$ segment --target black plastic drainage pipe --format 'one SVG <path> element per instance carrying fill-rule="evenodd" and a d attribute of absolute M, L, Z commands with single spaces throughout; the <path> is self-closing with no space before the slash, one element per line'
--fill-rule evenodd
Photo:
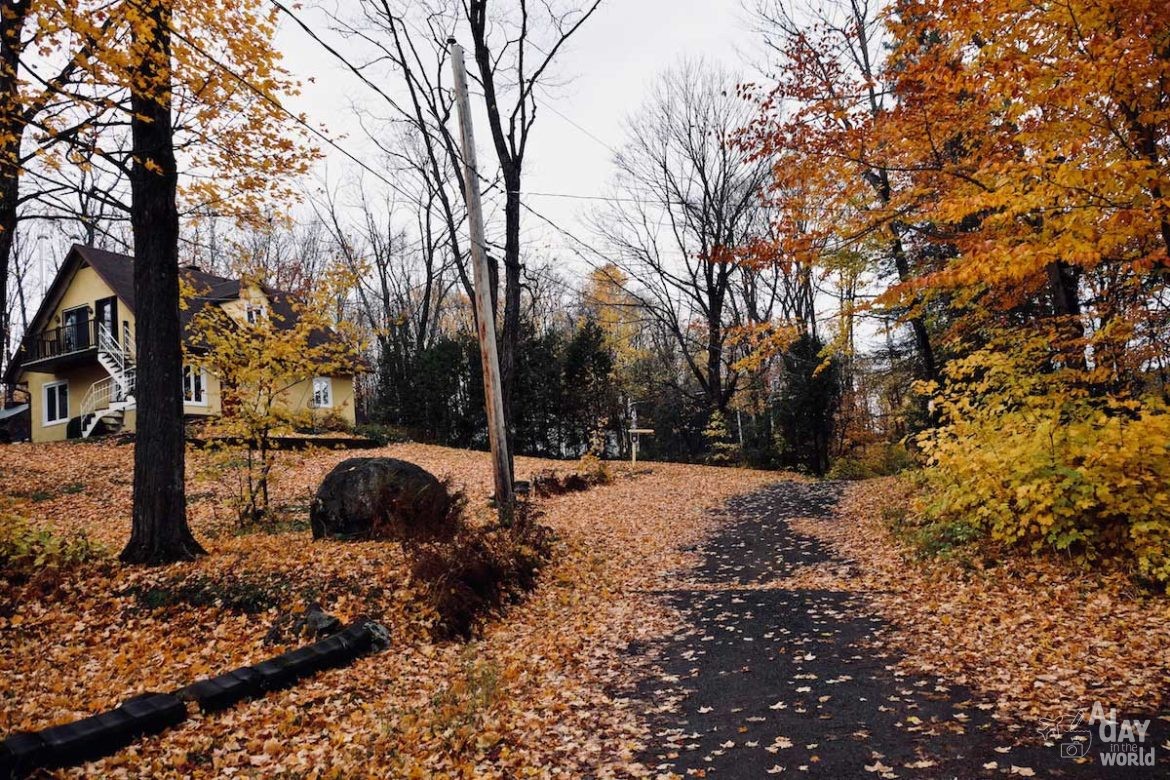
<path fill-rule="evenodd" d="M 188 717 L 187 702 L 194 702 L 204 712 L 214 712 L 229 708 L 242 701 L 284 688 L 321 670 L 347 665 L 374 648 L 384 648 L 388 640 L 386 629 L 373 621 L 361 620 L 333 635 L 314 643 L 282 654 L 254 665 L 240 668 L 215 677 L 198 681 L 171 693 L 147 693 L 130 699 L 114 709 L 70 723 L 32 732 L 16 732 L 0 743 L 0 778 L 21 778 L 37 770 L 74 766 L 114 754 L 142 737 L 158 733 L 182 723 Z"/>

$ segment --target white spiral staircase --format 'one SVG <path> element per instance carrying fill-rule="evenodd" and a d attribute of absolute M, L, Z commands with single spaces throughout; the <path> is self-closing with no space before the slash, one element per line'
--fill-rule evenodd
<path fill-rule="evenodd" d="M 104 421 L 107 431 L 116 432 L 121 430 L 124 420 L 125 412 L 135 406 L 135 389 L 136 369 L 133 343 L 127 338 L 125 344 L 119 344 L 105 324 L 99 324 L 97 328 L 98 344 L 97 359 L 109 376 L 93 384 L 82 400 L 80 406 L 82 438 L 90 438 Z"/>

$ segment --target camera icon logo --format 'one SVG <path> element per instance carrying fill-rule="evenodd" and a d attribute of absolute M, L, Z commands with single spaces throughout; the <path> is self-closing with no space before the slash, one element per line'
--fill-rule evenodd
<path fill-rule="evenodd" d="M 1073 739 L 1074 735 L 1067 735 L 1071 741 L 1064 741 L 1059 745 L 1061 758 L 1067 758 L 1072 759 L 1085 757 L 1088 753 L 1092 741 L 1091 732 L 1082 732 L 1086 736 L 1082 739 Z"/>
<path fill-rule="evenodd" d="M 1089 726 L 1085 712 L 1081 711 L 1068 718 L 1057 721 L 1045 722 L 1039 730 L 1045 741 L 1049 743 L 1059 743 L 1059 753 L 1061 758 L 1074 759 L 1080 759 L 1087 756 L 1093 742 L 1093 734 Z"/>

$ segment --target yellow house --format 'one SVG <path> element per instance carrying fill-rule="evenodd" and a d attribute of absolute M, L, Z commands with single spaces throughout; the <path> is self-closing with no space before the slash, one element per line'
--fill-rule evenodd
<path fill-rule="evenodd" d="M 26 387 L 31 403 L 31 438 L 34 442 L 53 441 L 132 431 L 136 430 L 133 257 L 75 245 L 65 260 L 9 366 L 6 381 Z M 264 287 L 242 287 L 240 281 L 219 277 L 186 267 L 181 272 L 209 305 L 219 305 L 239 322 L 252 322 L 272 311 L 287 319 L 291 311 L 292 294 Z M 306 378 L 286 392 L 287 403 L 296 410 L 311 409 L 322 414 L 335 414 L 351 424 L 355 423 L 354 382 L 353 375 L 326 375 Z M 182 381 L 185 414 L 190 420 L 222 413 L 217 377 L 186 365 Z"/>

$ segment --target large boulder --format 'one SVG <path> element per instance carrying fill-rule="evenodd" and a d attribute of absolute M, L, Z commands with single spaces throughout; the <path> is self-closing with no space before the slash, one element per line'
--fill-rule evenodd
<path fill-rule="evenodd" d="M 415 464 L 392 458 L 353 458 L 343 462 L 334 468 L 319 487 L 311 508 L 310 520 L 313 537 L 354 540 L 431 541 L 450 539 L 457 531 L 458 519 L 453 500 L 442 483 L 431 474 Z"/>

